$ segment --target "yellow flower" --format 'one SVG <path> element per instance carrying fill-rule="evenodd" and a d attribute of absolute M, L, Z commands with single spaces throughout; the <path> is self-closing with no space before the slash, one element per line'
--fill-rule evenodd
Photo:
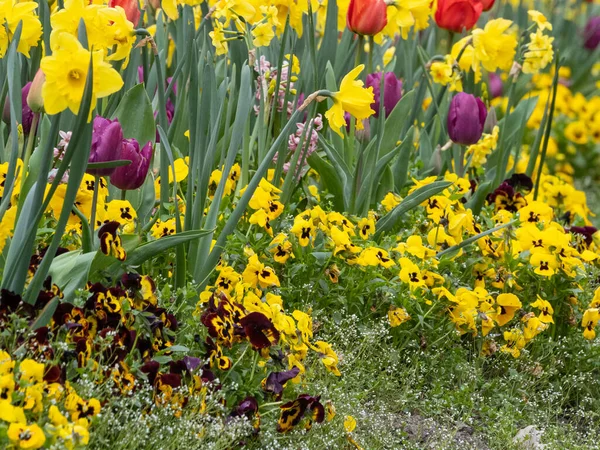
<path fill-rule="evenodd" d="M 113 200 L 106 204 L 106 211 L 104 215 L 104 220 L 111 221 L 117 221 L 122 225 L 125 233 L 133 233 L 135 229 L 135 221 L 137 217 L 136 211 L 128 200 Z"/>
<path fill-rule="evenodd" d="M 534 10 L 529 10 L 528 13 L 529 17 L 536 23 L 539 29 L 543 31 L 543 30 L 548 29 L 546 30 L 552 31 L 552 25 L 541 12 Z"/>
<path fill-rule="evenodd" d="M 349 433 L 353 432 L 356 427 L 356 421 L 353 416 L 346 416 L 344 422 L 344 429 Z"/>
<path fill-rule="evenodd" d="M 568 124 L 564 130 L 564 134 L 567 139 L 574 143 L 583 145 L 587 144 L 588 140 L 587 133 L 587 128 L 584 122 L 580 121 L 576 121 Z"/>
<path fill-rule="evenodd" d="M 520 350 L 525 346 L 526 342 L 522 331 L 518 329 L 514 329 L 512 330 L 504 332 L 503 336 L 506 342 L 506 344 L 499 349 L 503 352 L 511 354 L 514 358 L 518 358 L 520 355 Z"/>
<path fill-rule="evenodd" d="M 523 65 L 523 73 L 531 74 L 536 73 L 543 69 L 552 62 L 554 55 L 552 44 L 554 38 L 543 34 L 541 29 L 539 29 L 534 33 L 530 34 L 530 41 L 527 46 L 527 50 L 524 54 L 525 59 Z"/>
<path fill-rule="evenodd" d="M 316 230 L 312 222 L 312 221 L 303 220 L 299 215 L 294 222 L 294 224 L 290 230 L 290 231 L 296 235 L 301 246 L 305 247 L 309 244 L 316 234 Z"/>
<path fill-rule="evenodd" d="M 253 44 L 257 47 L 264 47 L 268 46 L 275 35 L 272 25 L 269 23 L 261 23 L 256 26 L 251 32 L 253 37 Z"/>
<path fill-rule="evenodd" d="M 364 240 L 368 239 L 369 236 L 375 233 L 375 223 L 374 219 L 370 218 L 361 218 L 357 225 L 359 229 L 359 233 L 360 237 Z"/>
<path fill-rule="evenodd" d="M 365 266 L 381 266 L 385 268 L 388 268 L 395 265 L 394 261 L 390 259 L 388 252 L 386 250 L 375 247 L 370 247 L 363 249 L 356 261 L 358 265 Z"/>
<path fill-rule="evenodd" d="M 436 61 L 431 64 L 430 73 L 432 77 L 434 82 L 442 85 L 446 85 L 452 81 L 453 67 L 445 62 L 440 61 Z"/>
<path fill-rule="evenodd" d="M 480 63 L 488 72 L 494 72 L 499 68 L 502 70 L 507 70 L 511 67 L 516 51 L 517 39 L 514 33 L 509 31 L 514 22 L 509 20 L 500 18 L 488 21 L 484 29 L 476 29 L 472 31 L 473 39 L 473 46 L 474 50 L 472 68 L 476 72 Z"/>
<path fill-rule="evenodd" d="M 554 323 L 552 315 L 554 312 L 552 305 L 548 301 L 543 299 L 538 295 L 536 301 L 530 305 L 531 307 L 539 309 L 541 313 L 539 317 L 539 320 L 544 323 Z"/>
<path fill-rule="evenodd" d="M 43 86 L 42 93 L 45 109 L 48 114 L 56 114 L 68 108 L 77 115 L 81 103 L 88 74 L 88 70 L 91 57 L 93 61 L 93 84 L 90 114 L 95 107 L 97 99 L 105 97 L 121 89 L 123 82 L 118 72 L 108 63 L 103 60 L 103 55 L 101 51 L 90 52 L 82 47 L 78 40 L 70 34 L 62 33 L 55 39 L 52 55 L 44 57 L 41 61 L 41 68 L 47 78 Z"/>
<path fill-rule="evenodd" d="M 425 0 L 400 0 L 390 4 L 387 8 L 387 25 L 376 38 L 377 42 L 383 34 L 392 37 L 400 33 L 404 40 L 408 39 L 408 33 L 413 26 L 415 31 L 419 31 L 427 28 L 432 11 L 432 2 Z"/>
<path fill-rule="evenodd" d="M 46 440 L 43 430 L 36 424 L 29 425 L 17 423 L 12 423 L 8 429 L 7 436 L 13 443 L 15 445 L 22 449 L 37 449 L 43 446 Z"/>
<path fill-rule="evenodd" d="M 44 364 L 35 361 L 31 359 L 25 359 L 19 364 L 20 379 L 25 381 L 29 383 L 34 382 L 41 383 L 43 379 L 44 369 Z"/>
<path fill-rule="evenodd" d="M 392 192 L 389 192 L 384 198 L 381 202 L 381 204 L 385 209 L 386 211 L 390 211 L 396 207 L 401 201 L 402 200 L 400 196 Z"/>
<path fill-rule="evenodd" d="M 251 256 L 247 265 L 242 275 L 244 283 L 247 283 L 254 287 L 258 285 L 263 289 L 269 286 L 280 286 L 279 280 L 273 269 L 265 265 L 260 262 L 256 254 Z"/>
<path fill-rule="evenodd" d="M 516 295 L 508 293 L 504 293 L 497 296 L 496 302 L 498 306 L 498 313 L 490 314 L 495 320 L 499 326 L 502 326 L 509 322 L 514 316 L 517 310 L 521 308 L 522 304 Z"/>
<path fill-rule="evenodd" d="M 548 325 L 541 320 L 537 317 L 530 313 L 524 319 L 526 322 L 523 332 L 524 337 L 526 341 L 530 341 L 532 339 L 541 332 L 547 329 Z"/>
<path fill-rule="evenodd" d="M 402 282 L 409 284 L 411 290 L 414 290 L 419 287 L 425 286 L 425 282 L 421 273 L 421 271 L 417 265 L 413 263 L 410 259 L 404 257 L 400 258 L 399 262 L 401 266 L 401 270 L 399 276 Z"/>
<path fill-rule="evenodd" d="M 24 411 L 22 407 L 13 406 L 11 403 L 11 400 L 0 400 L 0 420 L 9 423 L 13 423 L 26 424 L 26 419 Z"/>
<path fill-rule="evenodd" d="M 404 308 L 396 308 L 388 311 L 388 320 L 391 327 L 396 327 L 409 320 L 410 316 Z"/>
<path fill-rule="evenodd" d="M 2 25 L 0 28 L 0 59 L 5 56 L 9 43 L 19 24 L 22 22 L 21 34 L 17 49 L 17 51 L 28 57 L 30 48 L 36 46 L 42 35 L 42 26 L 40 21 L 34 11 L 38 6 L 38 2 L 21 2 L 17 0 L 4 0 L 0 2 L 0 22 Z"/>
<path fill-rule="evenodd" d="M 344 112 L 347 111 L 359 121 L 367 118 L 376 112 L 369 107 L 374 101 L 373 87 L 365 88 L 362 80 L 355 80 L 364 68 L 364 65 L 359 65 L 345 76 L 342 80 L 339 91 L 333 93 L 333 106 L 324 114 L 329 122 L 332 130 L 342 137 L 341 128 L 347 125 L 344 116 Z"/>
<path fill-rule="evenodd" d="M 597 308 L 592 308 L 586 310 L 583 315 L 582 321 L 582 325 L 584 328 L 583 336 L 590 341 L 596 337 L 596 333 L 594 329 L 598 323 L 600 319 L 600 310 Z"/>
<path fill-rule="evenodd" d="M 337 367 L 339 360 L 337 354 L 334 352 L 329 343 L 322 341 L 317 341 L 310 347 L 315 351 L 319 353 L 321 361 L 327 370 L 337 376 L 341 376 L 341 374 Z"/>

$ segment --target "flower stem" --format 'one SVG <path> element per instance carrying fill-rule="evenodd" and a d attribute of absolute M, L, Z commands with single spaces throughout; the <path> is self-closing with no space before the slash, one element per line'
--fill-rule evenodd
<path fill-rule="evenodd" d="M 96 214 L 98 197 L 99 191 L 99 184 L 100 176 L 95 174 L 94 188 L 93 195 L 91 212 L 90 219 L 90 230 L 93 241 L 95 222 Z"/>
<path fill-rule="evenodd" d="M 27 144 L 23 158 L 23 167 L 21 175 L 20 191 L 22 192 L 24 187 L 26 178 L 25 174 L 28 172 L 28 168 L 30 157 L 32 153 L 34 143 L 36 138 L 36 134 L 39 121 L 40 114 L 36 112 L 33 116 L 28 139 Z"/>
<path fill-rule="evenodd" d="M 355 63 L 355 67 L 356 67 L 361 64 L 362 57 L 362 53 L 364 49 L 364 36 L 360 35 L 358 37 L 358 43 L 356 53 Z"/>

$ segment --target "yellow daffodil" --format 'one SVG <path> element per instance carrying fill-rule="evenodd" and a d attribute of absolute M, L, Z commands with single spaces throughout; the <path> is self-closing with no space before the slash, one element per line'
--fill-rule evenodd
<path fill-rule="evenodd" d="M 0 22 L 2 26 L 0 30 L 0 58 L 4 57 L 11 39 L 20 23 L 22 23 L 21 34 L 17 49 L 17 51 L 28 57 L 30 48 L 37 45 L 42 35 L 42 26 L 40 21 L 34 11 L 38 6 L 38 2 L 33 2 L 13 0 L 4 0 L 0 2 Z"/>
<path fill-rule="evenodd" d="M 102 51 L 95 51 L 91 53 L 83 47 L 75 37 L 66 33 L 61 33 L 56 39 L 52 55 L 43 58 L 40 66 L 46 77 L 42 92 L 45 110 L 49 114 L 56 114 L 68 108 L 77 115 L 81 103 L 88 74 L 91 57 L 93 61 L 93 80 L 91 110 L 95 108 L 97 99 L 105 97 L 121 89 L 123 81 L 118 72 L 108 63 L 104 61 Z"/>
<path fill-rule="evenodd" d="M 374 101 L 373 87 L 365 88 L 363 81 L 356 79 L 364 68 L 364 65 L 359 65 L 344 77 L 340 85 L 340 90 L 332 94 L 333 106 L 324 114 L 329 122 L 332 130 L 342 137 L 341 128 L 347 125 L 344 115 L 345 110 L 357 119 L 357 128 L 361 128 L 361 122 L 376 112 L 371 109 L 371 105 Z"/>

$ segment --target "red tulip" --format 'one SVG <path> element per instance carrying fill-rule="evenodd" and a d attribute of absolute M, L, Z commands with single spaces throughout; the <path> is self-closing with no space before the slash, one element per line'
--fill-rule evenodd
<path fill-rule="evenodd" d="M 475 25 L 483 10 L 484 6 L 481 0 L 438 0 L 438 4 L 435 16 L 435 21 L 439 27 L 455 32 L 460 33 L 463 29 L 470 30 Z"/>
<path fill-rule="evenodd" d="M 364 35 L 373 36 L 380 32 L 387 24 L 387 7 L 384 0 L 351 0 L 347 15 L 347 27 L 353 32 L 360 35 Z"/>
<path fill-rule="evenodd" d="M 483 5 L 483 11 L 488 11 L 494 6 L 495 0 L 481 0 Z"/>
<path fill-rule="evenodd" d="M 123 8 L 125 12 L 127 19 L 132 22 L 134 27 L 137 27 L 140 17 L 140 10 L 138 4 L 138 0 L 109 0 L 108 7 L 114 7 L 119 6 Z"/>

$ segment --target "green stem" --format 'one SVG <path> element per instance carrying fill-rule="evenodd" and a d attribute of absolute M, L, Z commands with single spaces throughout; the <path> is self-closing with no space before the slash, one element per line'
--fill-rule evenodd
<path fill-rule="evenodd" d="M 249 380 L 252 381 L 254 376 L 255 371 L 257 364 L 258 357 L 259 355 L 259 350 L 255 351 L 255 356 L 254 356 L 252 368 Z"/>
<path fill-rule="evenodd" d="M 126 200 L 126 192 L 128 192 L 124 189 L 122 189 L 121 192 L 121 199 L 122 201 Z"/>
<path fill-rule="evenodd" d="M 32 121 L 30 131 L 25 152 L 23 159 L 23 167 L 21 177 L 20 189 L 22 193 L 25 184 L 26 174 L 28 171 L 29 162 L 32 152 L 34 143 L 36 139 L 36 134 L 39 121 L 40 113 L 34 113 Z"/>
<path fill-rule="evenodd" d="M 358 43 L 356 52 L 355 63 L 355 67 L 359 65 L 360 65 L 362 58 L 362 53 L 364 50 L 364 36 L 360 35 L 358 37 Z"/>
<path fill-rule="evenodd" d="M 374 48 L 373 44 L 374 44 L 372 36 L 368 36 L 369 50 L 368 54 L 367 73 L 369 74 L 373 73 L 373 52 Z"/>
<path fill-rule="evenodd" d="M 90 221 L 90 228 L 92 239 L 93 240 L 94 231 L 96 214 L 97 210 L 97 204 L 99 192 L 99 184 L 100 176 L 95 174 L 94 188 L 93 195 L 91 212 Z"/>
<path fill-rule="evenodd" d="M 537 200 L 544 161 L 546 156 L 552 125 L 556 99 L 557 95 L 557 90 L 559 71 L 560 66 L 558 50 L 557 50 L 555 58 L 556 58 L 555 71 L 553 83 L 553 87 L 552 100 L 545 132 L 543 145 L 536 180 L 534 194 L 534 200 Z"/>

